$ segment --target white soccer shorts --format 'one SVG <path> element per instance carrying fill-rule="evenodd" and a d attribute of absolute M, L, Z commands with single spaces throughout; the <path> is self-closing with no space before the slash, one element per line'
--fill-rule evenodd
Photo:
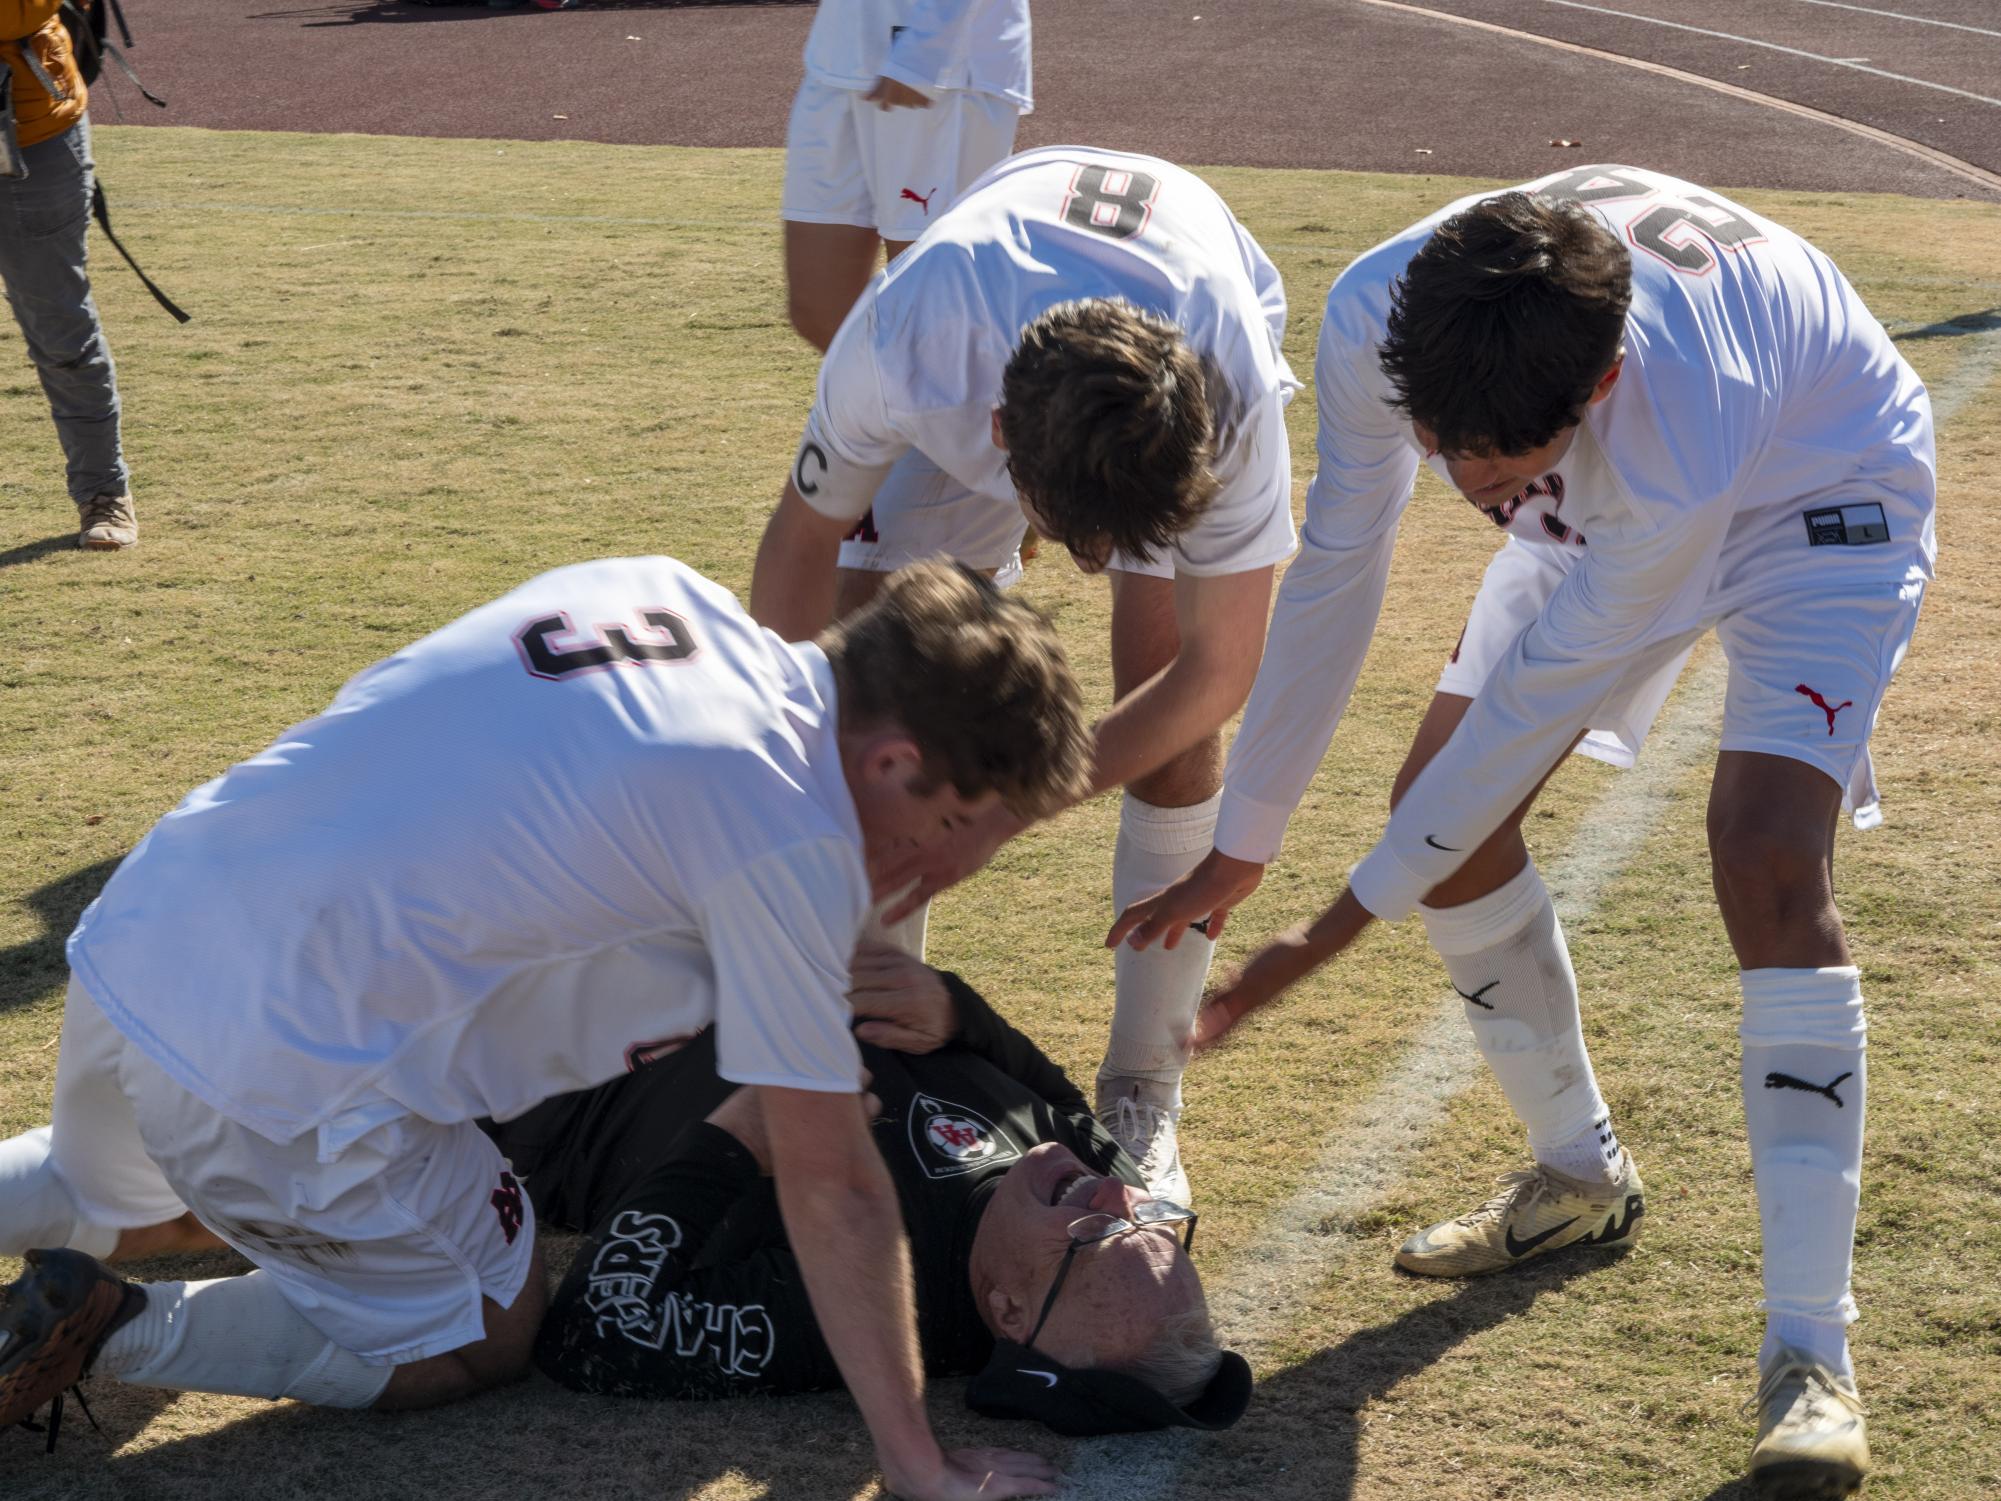
<path fill-rule="evenodd" d="M 1725 551 L 1710 619 L 1729 666 L 1720 749 L 1786 756 L 1816 766 L 1842 787 L 1857 828 L 1881 823 L 1869 743 L 1884 694 L 1910 643 L 1926 584 L 1911 548 L 1847 549 L 1821 559 L 1792 554 L 1774 571 L 1769 525 L 1754 545 Z M 1539 611 L 1580 554 L 1508 538 L 1490 563 L 1458 646 L 1437 683 L 1437 692 L 1476 697 L 1493 668 Z M 1579 750 L 1618 766 L 1631 766 L 1693 644 L 1665 662 L 1642 665 L 1603 704 Z M 1773 518 L 1783 530 L 1791 512 Z"/>
<path fill-rule="evenodd" d="M 117 1226 L 157 1223 L 191 1207 L 203 1223 L 273 1278 L 299 1313 L 339 1346 L 371 1362 L 401 1365 L 462 1347 L 484 1338 L 483 1297 L 511 1307 L 530 1271 L 535 1229 L 532 1205 L 492 1142 L 470 1121 L 446 1126 L 397 1113 L 336 1152 L 321 1155 L 318 1132 L 279 1145 L 222 1115 L 177 1083 L 114 1026 L 74 979 L 65 1004 L 52 1148 L 56 1168 L 89 1220 Z"/>
<path fill-rule="evenodd" d="M 915 450 L 910 450 L 889 469 L 870 507 L 839 548 L 840 568 L 884 573 L 928 558 L 950 558 L 990 573 L 1003 588 L 1020 579 L 1019 548 L 1028 521 L 1020 508 L 969 489 Z M 1175 576 L 1173 555 L 1162 549 L 1146 564 L 1116 552 L 1107 569 L 1167 579 Z"/>
<path fill-rule="evenodd" d="M 875 229 L 884 240 L 914 241 L 960 192 L 984 171 L 1012 153 L 1020 113 L 1015 105 L 997 97 L 960 90 L 937 92 L 930 108 L 881 109 L 856 92 L 807 81 L 802 83 L 790 116 L 781 217 L 791 222 L 843 224 Z"/>

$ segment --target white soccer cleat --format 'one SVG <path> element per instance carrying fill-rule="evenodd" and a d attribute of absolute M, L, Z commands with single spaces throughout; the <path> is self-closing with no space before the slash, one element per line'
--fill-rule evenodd
<path fill-rule="evenodd" d="M 1758 1436 L 1751 1455 L 1750 1474 L 1760 1496 L 1768 1501 L 1835 1501 L 1858 1492 L 1870 1465 L 1862 1403 L 1854 1383 L 1798 1349 L 1781 1347 L 1764 1373 L 1756 1398 Z"/>
<path fill-rule="evenodd" d="M 1145 1081 L 1112 1078 L 1098 1085 L 1096 1117 L 1111 1137 L 1136 1163 L 1151 1196 L 1186 1207 L 1191 1203 L 1191 1189 L 1179 1157 L 1176 1127 L 1178 1111 L 1144 1099 Z"/>
<path fill-rule="evenodd" d="M 1565 1176 L 1543 1165 L 1502 1177 L 1503 1191 L 1465 1216 L 1429 1227 L 1408 1239 L 1395 1254 L 1396 1263 L 1412 1273 L 1441 1277 L 1475 1276 L 1502 1270 L 1539 1255 L 1577 1246 L 1623 1247 L 1636 1238 L 1645 1212 L 1644 1188 L 1631 1157 L 1621 1149 L 1621 1175 L 1612 1183 L 1586 1182 Z"/>

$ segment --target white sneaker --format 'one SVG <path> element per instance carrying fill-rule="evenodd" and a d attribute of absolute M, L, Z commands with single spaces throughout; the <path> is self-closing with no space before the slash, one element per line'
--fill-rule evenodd
<path fill-rule="evenodd" d="M 1176 1123 L 1179 1112 L 1144 1098 L 1146 1090 L 1159 1088 L 1148 1081 L 1112 1077 L 1098 1082 L 1096 1118 L 1107 1132 L 1137 1165 L 1151 1195 L 1186 1207 L 1191 1204 L 1190 1185 L 1179 1158 Z"/>
<path fill-rule="evenodd" d="M 1750 1459 L 1750 1474 L 1760 1496 L 1772 1501 L 1832 1501 L 1853 1495 L 1861 1487 L 1870 1463 L 1862 1405 L 1854 1383 L 1800 1350 L 1781 1346 L 1763 1376 L 1755 1400 L 1759 1433 Z"/>
<path fill-rule="evenodd" d="M 1637 1237 L 1645 1210 L 1644 1188 L 1631 1157 L 1621 1149 L 1621 1175 L 1611 1183 L 1580 1181 L 1541 1165 L 1502 1177 L 1503 1191 L 1465 1216 L 1429 1227 L 1407 1240 L 1394 1256 L 1398 1265 L 1421 1275 L 1452 1277 L 1482 1275 L 1512 1266 L 1532 1257 L 1574 1246 L 1620 1247 Z"/>

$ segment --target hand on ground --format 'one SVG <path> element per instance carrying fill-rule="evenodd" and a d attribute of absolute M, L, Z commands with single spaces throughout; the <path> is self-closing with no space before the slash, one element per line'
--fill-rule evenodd
<path fill-rule="evenodd" d="M 1038 1455 L 999 1448 L 965 1448 L 944 1452 L 941 1469 L 933 1476 L 900 1480 L 886 1476 L 886 1490 L 903 1501 L 997 1501 L 1001 1498 L 1055 1494 L 1061 1476 L 1054 1464 Z"/>

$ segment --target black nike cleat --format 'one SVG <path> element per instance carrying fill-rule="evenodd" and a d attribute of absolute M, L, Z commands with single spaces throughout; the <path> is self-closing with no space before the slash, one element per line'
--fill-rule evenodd
<path fill-rule="evenodd" d="M 1621 1149 L 1619 1178 L 1610 1184 L 1576 1180 L 1542 1165 L 1502 1177 L 1503 1191 L 1469 1214 L 1425 1229 L 1409 1239 L 1396 1253 L 1396 1264 L 1416 1274 L 1441 1277 L 1475 1276 L 1502 1270 L 1539 1255 L 1578 1246 L 1617 1247 L 1636 1239 L 1645 1210 L 1644 1188 L 1631 1157 Z"/>
<path fill-rule="evenodd" d="M 63 1395 L 85 1375 L 107 1337 L 144 1308 L 144 1289 L 117 1276 L 96 1259 L 76 1250 L 28 1250 L 22 1277 L 0 1292 L 0 1428 L 31 1424 L 32 1416 L 46 1403 L 52 1404 L 48 1446 L 53 1450 Z"/>

